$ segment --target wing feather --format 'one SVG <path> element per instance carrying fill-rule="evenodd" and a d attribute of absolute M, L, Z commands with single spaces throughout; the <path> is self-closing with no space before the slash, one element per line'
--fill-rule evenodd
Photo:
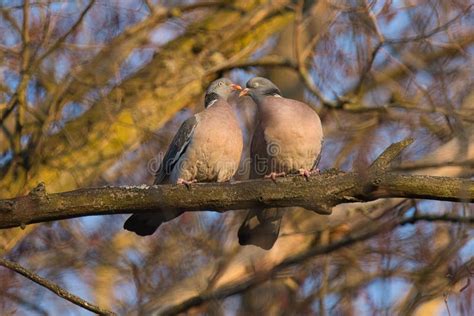
<path fill-rule="evenodd" d="M 171 142 L 159 168 L 156 173 L 154 184 L 159 184 L 166 180 L 171 173 L 174 167 L 179 160 L 185 153 L 191 141 L 196 127 L 199 121 L 195 115 L 186 120 L 180 127 L 178 131 Z"/>

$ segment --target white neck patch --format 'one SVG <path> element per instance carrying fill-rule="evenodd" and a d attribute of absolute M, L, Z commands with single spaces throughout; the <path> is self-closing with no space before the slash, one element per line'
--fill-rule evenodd
<path fill-rule="evenodd" d="M 274 94 L 273 96 L 275 97 L 282 98 L 282 96 L 278 94 Z"/>
<path fill-rule="evenodd" d="M 215 99 L 211 101 L 207 106 L 208 109 L 210 107 L 218 101 L 218 99 Z"/>

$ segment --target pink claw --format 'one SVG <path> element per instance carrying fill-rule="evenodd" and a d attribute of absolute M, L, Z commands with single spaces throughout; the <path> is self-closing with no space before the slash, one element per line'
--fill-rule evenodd
<path fill-rule="evenodd" d="M 276 178 L 279 177 L 285 177 L 286 175 L 286 173 L 284 172 L 276 173 L 278 172 L 271 172 L 271 173 L 267 175 L 266 174 L 264 178 L 266 179 L 270 179 L 274 182 L 276 183 Z"/>
<path fill-rule="evenodd" d="M 177 181 L 177 184 L 181 184 L 186 186 L 188 190 L 189 188 L 190 190 L 190 185 L 197 182 L 197 180 L 194 180 L 196 179 L 190 181 L 182 179 L 183 178 L 179 178 Z"/>
<path fill-rule="evenodd" d="M 312 172 L 312 171 L 305 169 L 299 169 L 299 174 L 300 176 L 304 176 L 307 181 L 308 181 L 310 176 L 311 176 Z"/>

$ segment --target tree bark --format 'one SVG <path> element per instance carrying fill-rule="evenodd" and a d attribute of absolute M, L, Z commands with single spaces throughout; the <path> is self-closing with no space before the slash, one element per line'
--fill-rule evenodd
<path fill-rule="evenodd" d="M 412 140 L 408 139 L 401 142 L 393 144 L 376 159 L 365 174 L 358 172 L 347 173 L 335 170 L 329 170 L 318 176 L 311 177 L 307 180 L 300 176 L 290 176 L 276 180 L 275 184 L 270 180 L 243 181 L 232 183 L 219 183 L 197 184 L 189 186 L 171 185 L 87 188 L 61 193 L 47 194 L 43 183 L 39 185 L 27 195 L 12 199 L 0 200 L 0 228 L 23 227 L 27 224 L 58 220 L 83 216 L 134 213 L 159 212 L 170 208 L 188 211 L 198 211 L 211 210 L 221 212 L 238 209 L 300 206 L 325 215 L 331 214 L 333 206 L 344 203 L 370 201 L 380 198 L 417 198 L 447 201 L 474 202 L 474 181 L 460 178 L 397 174 L 388 170 L 389 164 Z"/>

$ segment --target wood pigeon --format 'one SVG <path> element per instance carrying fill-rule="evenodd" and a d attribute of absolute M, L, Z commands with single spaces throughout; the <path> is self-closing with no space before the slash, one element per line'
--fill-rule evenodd
<path fill-rule="evenodd" d="M 257 125 L 252 139 L 250 148 L 251 162 L 250 178 L 253 179 L 266 177 L 275 180 L 275 177 L 291 173 L 298 173 L 308 178 L 319 162 L 323 141 L 323 134 L 321 122 L 317 113 L 307 104 L 294 100 L 282 97 L 279 88 L 266 78 L 256 77 L 249 80 L 246 85 L 246 89 L 242 90 L 240 96 L 249 95 L 257 105 Z M 250 210 L 238 231 L 239 243 L 243 245 L 255 245 L 267 250 L 271 249 L 278 237 L 283 210 L 275 208 L 261 210 L 257 209 Z"/>
<path fill-rule="evenodd" d="M 233 90 L 241 90 L 240 86 L 232 83 L 229 79 L 221 78 L 211 83 L 205 93 L 205 110 L 192 116 L 182 124 L 171 143 L 156 174 L 154 184 L 183 184 L 188 185 L 194 182 L 221 182 L 230 180 L 238 168 L 243 148 L 243 138 L 237 117 L 232 107 L 227 103 L 227 99 Z M 124 229 L 132 231 L 141 236 L 152 235 L 163 222 L 170 221 L 184 212 L 171 209 L 156 213 L 138 214 L 131 215 L 124 224 Z"/>

